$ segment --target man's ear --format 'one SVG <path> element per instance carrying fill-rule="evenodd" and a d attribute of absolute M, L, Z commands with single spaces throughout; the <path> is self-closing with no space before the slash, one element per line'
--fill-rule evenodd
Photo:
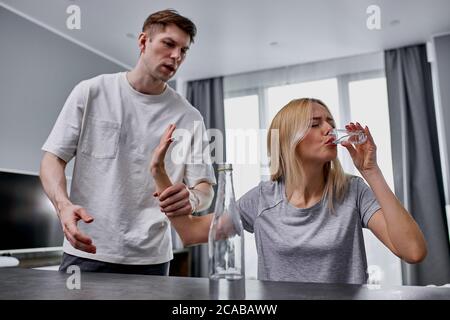
<path fill-rule="evenodd" d="M 142 54 L 145 50 L 146 46 L 146 42 L 148 38 L 147 34 L 143 32 L 141 32 L 138 37 L 138 45 L 140 49 L 140 53 Z"/>

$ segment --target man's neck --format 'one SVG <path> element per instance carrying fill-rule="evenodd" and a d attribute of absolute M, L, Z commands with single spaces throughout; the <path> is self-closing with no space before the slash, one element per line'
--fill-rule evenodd
<path fill-rule="evenodd" d="M 126 77 L 129 83 L 133 88 L 135 90 L 143 94 L 156 95 L 162 94 L 166 88 L 166 83 L 163 81 L 155 78 L 139 70 L 140 69 L 136 67 L 130 71 L 126 73 Z"/>

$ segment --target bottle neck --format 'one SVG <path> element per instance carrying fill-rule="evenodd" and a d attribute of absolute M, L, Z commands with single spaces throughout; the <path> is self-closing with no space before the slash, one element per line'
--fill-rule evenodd
<path fill-rule="evenodd" d="M 218 181 L 217 200 L 216 206 L 219 205 L 223 205 L 224 207 L 228 207 L 232 201 L 235 201 L 234 190 L 233 185 L 232 170 L 220 170 L 219 173 Z"/>

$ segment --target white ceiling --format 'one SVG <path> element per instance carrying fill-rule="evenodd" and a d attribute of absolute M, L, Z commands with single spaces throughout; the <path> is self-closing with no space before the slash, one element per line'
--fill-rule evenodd
<path fill-rule="evenodd" d="M 0 4 L 20 14 L 110 58 L 126 66 L 134 66 L 138 55 L 137 42 L 126 34 L 139 34 L 143 22 L 149 14 L 160 9 L 173 8 L 194 21 L 198 28 L 198 34 L 185 62 L 176 75 L 184 80 L 199 79 L 222 75 L 226 75 L 373 52 L 428 41 L 433 34 L 450 32 L 450 0 L 239 0 L 43 0 L 1 0 Z M 81 10 L 81 30 L 69 30 L 66 26 L 67 17 L 66 8 L 72 4 L 78 5 Z M 381 30 L 370 31 L 366 26 L 368 6 L 374 4 L 381 8 Z"/>

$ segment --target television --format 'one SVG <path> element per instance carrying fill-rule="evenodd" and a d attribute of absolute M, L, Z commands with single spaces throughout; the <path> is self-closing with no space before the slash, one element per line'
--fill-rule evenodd
<path fill-rule="evenodd" d="M 0 253 L 23 252 L 35 252 L 44 251 L 61 250 L 64 237 L 59 219 L 51 202 L 45 194 L 38 175 L 25 173 L 0 171 Z"/>

